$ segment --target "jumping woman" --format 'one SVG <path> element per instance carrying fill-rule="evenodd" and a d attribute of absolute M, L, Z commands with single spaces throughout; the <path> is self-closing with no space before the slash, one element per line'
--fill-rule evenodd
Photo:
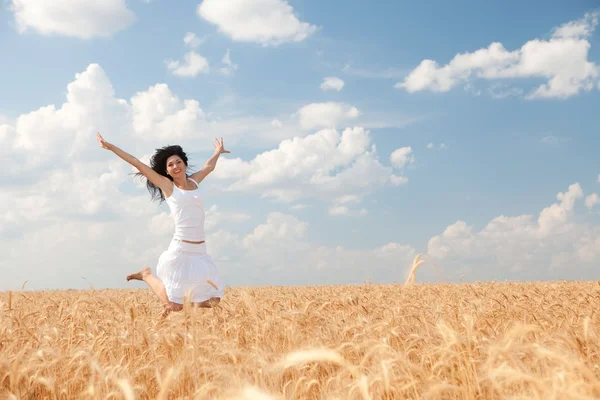
<path fill-rule="evenodd" d="M 98 132 L 96 137 L 102 148 L 109 150 L 138 170 L 137 176 L 144 176 L 147 180 L 146 184 L 153 200 L 166 201 L 175 220 L 175 232 L 167 250 L 162 253 L 157 262 L 157 276 L 153 275 L 151 269 L 147 268 L 127 276 L 127 281 L 134 280 L 145 281 L 165 307 L 164 317 L 172 311 L 183 310 L 184 298 L 188 296 L 190 303 L 207 308 L 217 305 L 224 294 L 222 283 L 212 258 L 207 254 L 205 241 L 204 222 L 205 218 L 203 197 L 199 185 L 206 176 L 214 170 L 220 154 L 231 153 L 224 148 L 223 138 L 214 140 L 215 152 L 200 170 L 190 175 L 187 174 L 188 160 L 186 153 L 177 145 L 163 147 L 157 150 L 150 160 L 150 167 L 131 155 L 114 145 L 105 141 Z"/>

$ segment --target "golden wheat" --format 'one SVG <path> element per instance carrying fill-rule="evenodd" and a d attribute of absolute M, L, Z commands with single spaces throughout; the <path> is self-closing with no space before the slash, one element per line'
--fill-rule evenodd
<path fill-rule="evenodd" d="M 600 397 L 600 285 L 595 282 L 448 284 L 414 284 L 414 274 L 409 274 L 408 285 L 374 285 L 298 287 L 227 288 L 225 299 L 215 309 L 195 309 L 186 304 L 183 311 L 161 320 L 162 307 L 149 290 L 115 290 L 16 292 L 0 294 L 0 398 L 22 399 L 176 399 L 180 398 L 203 399 L 492 399 L 515 398 L 591 399 Z M 423 262 L 416 258 L 413 271 Z"/>

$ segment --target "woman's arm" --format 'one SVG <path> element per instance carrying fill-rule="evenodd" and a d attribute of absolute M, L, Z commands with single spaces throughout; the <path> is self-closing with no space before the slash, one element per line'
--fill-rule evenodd
<path fill-rule="evenodd" d="M 198 171 L 192 174 L 191 177 L 195 182 L 199 183 L 209 174 L 215 169 L 220 154 L 226 153 L 230 153 L 230 151 L 225 150 L 222 136 L 220 141 L 215 139 L 214 143 L 215 149 L 215 153 L 210 157 L 202 168 Z"/>
<path fill-rule="evenodd" d="M 149 181 L 162 190 L 166 197 L 168 197 L 172 194 L 173 188 L 173 184 L 171 180 L 157 173 L 148 166 L 135 157 L 112 144 L 105 141 L 99 133 L 97 133 L 97 138 L 102 148 L 106 149 L 111 151 L 119 157 L 130 164 L 143 174 Z"/>

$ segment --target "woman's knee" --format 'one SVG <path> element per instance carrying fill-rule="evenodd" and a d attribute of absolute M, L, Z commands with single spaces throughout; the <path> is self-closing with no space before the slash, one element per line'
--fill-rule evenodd
<path fill-rule="evenodd" d="M 220 302 L 220 298 L 216 297 L 215 298 L 211 298 L 205 301 L 197 303 L 195 303 L 198 307 L 203 308 L 211 308 L 217 306 Z"/>
<path fill-rule="evenodd" d="M 220 302 L 221 298 L 215 297 L 217 298 L 212 298 L 203 302 L 197 303 L 192 303 L 198 307 L 205 308 L 211 308 L 217 306 Z M 175 303 L 170 301 L 169 305 L 170 311 L 177 312 L 182 311 L 184 307 L 183 304 Z"/>

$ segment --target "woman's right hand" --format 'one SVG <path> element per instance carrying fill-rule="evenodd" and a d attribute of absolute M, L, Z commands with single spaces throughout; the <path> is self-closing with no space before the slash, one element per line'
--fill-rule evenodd
<path fill-rule="evenodd" d="M 98 142 L 99 142 L 101 147 L 105 149 L 110 150 L 112 149 L 112 144 L 106 142 L 100 134 L 98 131 L 96 135 Z"/>
<path fill-rule="evenodd" d="M 213 142 L 215 149 L 216 153 L 222 154 L 229 153 L 231 152 L 227 150 L 225 150 L 222 136 L 220 142 L 219 140 L 215 138 L 214 143 Z"/>

